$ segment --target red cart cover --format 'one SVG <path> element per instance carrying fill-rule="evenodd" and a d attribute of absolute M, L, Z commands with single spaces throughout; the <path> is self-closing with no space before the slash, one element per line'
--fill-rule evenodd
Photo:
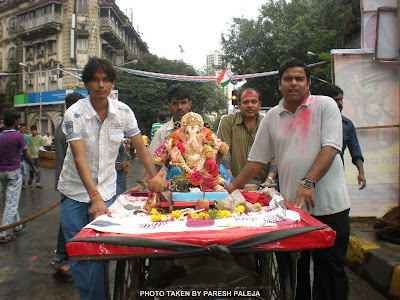
<path fill-rule="evenodd" d="M 335 232 L 329 227 L 315 219 L 305 212 L 297 209 L 292 205 L 285 201 L 287 208 L 298 212 L 301 216 L 301 222 L 271 227 L 241 227 L 231 228 L 215 231 L 195 231 L 143 234 L 137 235 L 99 232 L 92 229 L 83 229 L 73 239 L 86 238 L 113 237 L 117 239 L 125 237 L 134 237 L 183 243 L 202 246 L 206 247 L 214 244 L 221 245 L 227 245 L 247 238 L 265 233 L 282 230 L 289 229 L 303 228 L 317 226 L 324 226 L 320 229 L 316 230 L 262 244 L 256 245 L 252 247 L 274 251 L 288 251 L 332 247 L 335 239 Z M 102 256 L 102 259 L 107 259 L 107 257 L 123 255 L 142 256 L 148 254 L 162 254 L 174 252 L 172 251 L 151 248 L 124 246 L 112 244 L 74 241 L 67 244 L 67 251 L 72 260 L 74 256 L 84 257 L 89 256 Z"/>

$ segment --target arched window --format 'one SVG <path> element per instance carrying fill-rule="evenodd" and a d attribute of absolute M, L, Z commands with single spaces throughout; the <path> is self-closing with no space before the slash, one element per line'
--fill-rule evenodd
<path fill-rule="evenodd" d="M 12 47 L 8 50 L 7 59 L 12 60 L 10 59 L 15 59 L 16 57 L 16 51 L 15 47 Z"/>
<path fill-rule="evenodd" d="M 9 20 L 8 25 L 8 32 L 9 34 L 13 34 L 15 31 L 16 23 L 16 19 L 17 18 L 13 17 Z"/>
<path fill-rule="evenodd" d="M 3 68 L 3 56 L 1 52 L 0 53 L 0 70 L 4 69 Z"/>

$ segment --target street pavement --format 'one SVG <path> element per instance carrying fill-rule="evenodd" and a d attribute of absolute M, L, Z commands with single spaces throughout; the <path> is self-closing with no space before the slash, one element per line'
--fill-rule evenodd
<path fill-rule="evenodd" d="M 7 299 L 16 299 L 20 300 L 31 299 L 41 299 L 77 300 L 79 297 L 70 278 L 66 277 L 53 277 L 53 271 L 50 267 L 49 263 L 54 254 L 60 217 L 60 206 L 57 207 L 38 218 L 27 223 L 25 228 L 16 234 L 18 240 L 4 244 L 0 244 L 0 300 Z M 36 188 L 35 184 L 22 191 L 19 209 L 21 218 L 26 218 L 48 207 L 59 199 L 59 194 L 54 188 L 54 169 L 42 169 L 41 189 Z M 367 282 L 349 270 L 350 294 L 350 300 L 382 300 L 387 299 Z M 136 158 L 131 161 L 130 174 L 128 180 L 128 187 L 136 186 L 136 181 L 142 177 L 144 170 Z M 4 209 L 4 194 L 1 192 L 0 203 L 0 214 Z"/>

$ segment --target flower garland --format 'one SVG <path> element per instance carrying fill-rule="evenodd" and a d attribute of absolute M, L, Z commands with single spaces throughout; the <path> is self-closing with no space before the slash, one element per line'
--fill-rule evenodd
<path fill-rule="evenodd" d="M 203 211 L 199 212 L 193 212 L 187 215 L 187 219 L 192 221 L 199 220 L 219 219 L 228 218 L 232 216 L 230 210 L 222 210 L 212 209 L 207 212 Z M 183 220 L 184 217 L 182 213 L 179 209 L 173 211 L 169 214 L 163 214 L 156 209 L 157 208 L 152 208 L 149 213 L 151 217 L 151 221 L 156 222 L 170 221 L 177 220 Z M 245 206 L 243 205 L 238 205 L 235 209 L 235 213 L 240 215 L 246 213 Z M 261 211 L 261 204 L 257 202 L 253 205 L 259 208 Z"/>

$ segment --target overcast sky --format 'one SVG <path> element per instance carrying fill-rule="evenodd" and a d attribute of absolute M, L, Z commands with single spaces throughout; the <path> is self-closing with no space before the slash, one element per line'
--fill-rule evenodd
<path fill-rule="evenodd" d="M 197 69 L 201 69 L 205 66 L 206 56 L 211 50 L 220 49 L 221 32 L 227 32 L 233 22 L 234 17 L 244 17 L 247 19 L 254 19 L 260 14 L 259 10 L 266 0 L 204 0 L 200 1 L 182 0 L 150 0 L 146 1 L 132 0 L 116 0 L 116 3 L 124 13 L 126 13 L 130 19 L 132 10 L 134 28 L 140 33 L 142 40 L 148 44 L 150 52 L 158 56 L 173 60 L 178 60 L 182 57 L 185 62 L 193 66 Z M 181 54 L 179 44 L 184 49 L 183 56 Z"/>

